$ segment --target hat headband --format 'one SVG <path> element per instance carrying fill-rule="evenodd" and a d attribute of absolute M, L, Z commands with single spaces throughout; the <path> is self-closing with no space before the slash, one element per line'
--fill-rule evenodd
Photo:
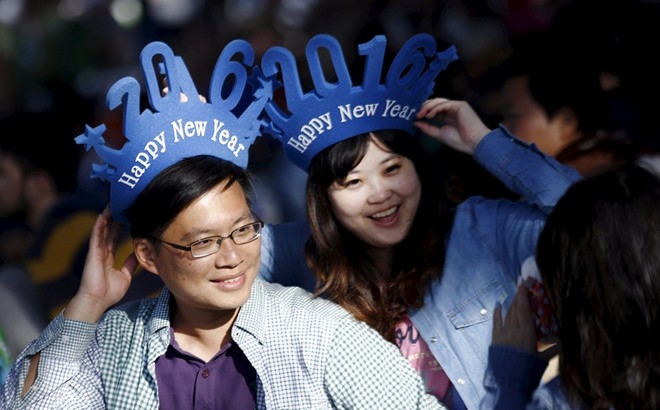
<path fill-rule="evenodd" d="M 293 54 L 285 48 L 277 46 L 267 50 L 262 59 L 261 66 L 264 75 L 273 78 L 280 74 L 287 106 L 280 106 L 273 100 L 269 101 L 265 109 L 270 121 L 267 131 L 283 143 L 288 158 L 300 168 L 306 171 L 312 158 L 325 148 L 345 139 L 368 132 L 389 129 L 401 130 L 413 134 L 415 114 L 423 103 L 432 93 L 436 76 L 458 57 L 455 47 L 451 46 L 443 52 L 436 54 L 436 41 L 430 34 L 418 34 L 410 38 L 401 48 L 394 58 L 386 74 L 384 83 L 381 82 L 386 49 L 386 37 L 381 35 L 375 36 L 371 41 L 358 45 L 358 52 L 365 60 L 362 84 L 354 85 L 338 41 L 330 35 L 320 34 L 309 40 L 306 49 L 306 57 L 314 89 L 304 94 Z M 331 83 L 326 79 L 320 57 L 322 50 L 328 55 L 337 80 Z"/>
<path fill-rule="evenodd" d="M 251 45 L 243 40 L 234 40 L 225 47 L 217 60 L 210 83 L 208 102 L 201 98 L 182 59 L 174 54 L 168 46 L 161 42 L 153 42 L 145 46 L 141 54 L 141 63 L 146 82 L 150 108 L 140 111 L 140 85 L 134 77 L 125 77 L 116 82 L 107 93 L 106 104 L 110 110 L 123 106 L 123 133 L 126 139 L 122 147 L 117 149 L 107 146 L 103 134 L 107 127 L 102 124 L 94 128 L 86 126 L 85 132 L 74 139 L 79 144 L 84 144 L 88 151 L 91 147 L 106 163 L 93 165 L 92 176 L 110 182 L 110 205 L 114 219 L 127 223 L 125 212 L 153 178 L 166 168 L 184 158 L 199 155 L 212 155 L 232 162 L 244 168 L 248 165 L 248 149 L 261 132 L 263 109 L 271 94 L 271 86 L 263 80 L 257 82 L 247 73 L 254 61 L 254 53 Z M 170 91 L 163 94 L 163 76 Z M 158 76 L 155 67 L 160 67 Z"/>

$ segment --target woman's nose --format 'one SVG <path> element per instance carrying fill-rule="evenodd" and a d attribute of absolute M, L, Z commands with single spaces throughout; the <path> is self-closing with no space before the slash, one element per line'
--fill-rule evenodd
<path fill-rule="evenodd" d="M 369 201 L 373 203 L 378 203 L 386 201 L 390 197 L 392 193 L 391 187 L 389 185 L 386 181 L 380 179 L 371 183 L 370 190 Z"/>

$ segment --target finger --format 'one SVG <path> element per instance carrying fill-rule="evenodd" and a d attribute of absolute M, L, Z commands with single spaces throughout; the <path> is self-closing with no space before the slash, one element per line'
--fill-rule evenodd
<path fill-rule="evenodd" d="M 512 304 L 512 320 L 515 325 L 519 327 L 524 326 L 529 326 L 530 322 L 533 326 L 533 318 L 529 301 L 528 290 L 522 283 L 518 288 Z"/>
<path fill-rule="evenodd" d="M 519 304 L 519 310 L 521 314 L 520 319 L 521 323 L 530 323 L 535 326 L 534 322 L 534 318 L 529 298 L 529 291 L 525 285 L 521 284 L 518 289 L 519 299 L 517 303 Z"/>
<path fill-rule="evenodd" d="M 518 287 L 517 291 L 516 298 L 521 306 L 522 307 L 529 308 L 530 304 L 529 303 L 529 291 L 527 287 L 523 284 L 521 283 Z"/>
<path fill-rule="evenodd" d="M 106 234 L 106 247 L 109 253 L 115 254 L 116 247 L 123 229 L 122 225 L 111 220 L 109 222 L 109 227 Z"/>
<path fill-rule="evenodd" d="M 139 264 L 138 260 L 134 252 L 131 252 L 126 258 L 121 267 L 121 271 L 133 278 L 136 274 L 138 270 L 137 268 Z"/>
<path fill-rule="evenodd" d="M 425 134 L 432 137 L 437 137 L 439 136 L 438 127 L 434 125 L 428 123 L 424 121 L 416 121 L 412 123 L 414 124 L 413 125 Z"/>
<path fill-rule="evenodd" d="M 495 307 L 493 313 L 493 331 L 501 329 L 502 325 L 502 307 L 500 303 L 498 302 Z"/>
<path fill-rule="evenodd" d="M 444 103 L 449 100 L 442 98 L 436 98 L 425 101 L 419 111 L 416 116 L 418 118 L 431 118 L 436 115 L 438 110 L 441 106 Z"/>
<path fill-rule="evenodd" d="M 100 214 L 97 217 L 91 233 L 89 246 L 91 250 L 92 249 L 103 247 L 105 243 L 105 232 L 107 227 L 108 219 L 107 215 L 105 211 Z"/>

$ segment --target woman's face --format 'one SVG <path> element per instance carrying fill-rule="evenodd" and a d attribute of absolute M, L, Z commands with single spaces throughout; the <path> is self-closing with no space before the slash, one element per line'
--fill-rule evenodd
<path fill-rule="evenodd" d="M 395 246 L 405 239 L 411 229 L 421 197 L 421 184 L 412 161 L 406 157 L 383 149 L 384 145 L 379 142 L 375 144 L 373 136 L 370 141 L 364 158 L 349 172 L 344 181 L 335 182 L 328 189 L 331 208 L 338 221 L 346 229 L 369 246 L 380 248 L 389 248 Z"/>

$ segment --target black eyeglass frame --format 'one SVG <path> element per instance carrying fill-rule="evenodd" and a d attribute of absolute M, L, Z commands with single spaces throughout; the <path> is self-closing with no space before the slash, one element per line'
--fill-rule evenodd
<path fill-rule="evenodd" d="M 264 225 L 264 221 L 256 221 L 241 226 L 235 229 L 227 236 L 216 235 L 199 239 L 187 245 L 182 245 L 165 241 L 155 236 L 150 236 L 150 239 L 173 247 L 173 248 L 189 252 L 193 258 L 202 258 L 217 253 L 220 249 L 222 241 L 229 238 L 237 245 L 243 245 L 252 242 L 261 236 L 261 231 Z M 217 247 L 215 251 L 198 256 L 192 253 L 194 245 L 203 241 L 207 241 L 209 240 L 215 240 Z M 247 228 L 247 227 L 251 227 L 254 229 L 255 235 L 250 239 L 244 242 L 237 243 L 234 237 L 240 230 Z"/>

